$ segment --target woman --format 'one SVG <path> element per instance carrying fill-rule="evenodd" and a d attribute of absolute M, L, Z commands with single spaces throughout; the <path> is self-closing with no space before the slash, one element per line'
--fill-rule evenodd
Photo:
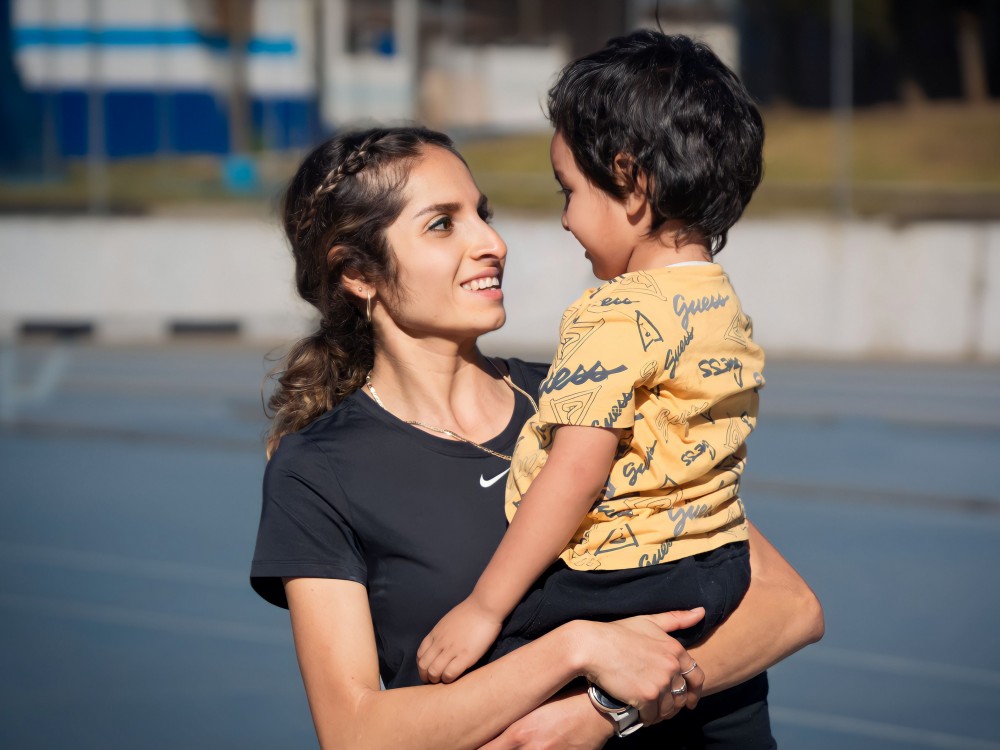
<path fill-rule="evenodd" d="M 753 581 L 737 612 L 703 643 L 687 652 L 665 632 L 695 624 L 700 611 L 634 618 L 616 623 L 572 622 L 451 684 L 421 685 L 415 668 L 416 647 L 435 622 L 468 592 L 504 532 L 503 481 L 514 439 L 531 410 L 544 367 L 485 359 L 476 348 L 477 337 L 504 324 L 502 278 L 507 248 L 488 222 L 489 207 L 448 137 L 417 127 L 346 133 L 319 146 L 306 158 L 287 190 L 284 211 L 285 229 L 295 255 L 298 292 L 321 312 L 320 329 L 291 350 L 270 405 L 275 411 L 252 584 L 265 599 L 290 608 L 297 653 L 319 740 L 323 748 L 410 747 L 544 746 L 601 747 L 615 729 L 581 690 L 545 703 L 570 681 L 583 676 L 634 707 L 645 724 L 666 719 L 710 693 L 741 683 L 822 634 L 822 616 L 812 592 L 756 532 L 751 538 Z"/>

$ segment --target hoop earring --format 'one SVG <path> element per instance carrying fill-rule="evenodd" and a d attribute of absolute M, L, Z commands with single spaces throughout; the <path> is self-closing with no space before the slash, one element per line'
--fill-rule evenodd
<path fill-rule="evenodd" d="M 366 309 L 366 318 L 368 323 L 372 323 L 371 306 L 371 294 L 369 291 L 367 294 Z"/>

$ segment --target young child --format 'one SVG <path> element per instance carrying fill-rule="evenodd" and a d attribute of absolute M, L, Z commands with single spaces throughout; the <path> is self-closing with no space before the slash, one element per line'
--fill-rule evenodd
<path fill-rule="evenodd" d="M 751 323 L 721 267 L 712 262 L 762 179 L 763 125 L 758 111 L 738 78 L 705 46 L 684 37 L 639 30 L 566 67 L 549 95 L 549 117 L 555 128 L 550 159 L 566 200 L 561 223 L 582 245 L 597 277 L 608 282 L 586 292 L 563 314 L 558 351 L 540 391 L 539 409 L 518 438 L 507 488 L 508 531 L 471 595 L 442 619 L 422 643 L 417 659 L 423 674 L 449 682 L 478 661 L 500 634 L 492 660 L 572 618 L 605 619 L 701 606 L 707 611 L 700 625 L 676 635 L 686 646 L 698 640 L 736 608 L 749 584 L 748 528 L 738 489 L 746 458 L 745 440 L 755 426 L 764 354 L 751 338 Z M 765 702 L 758 720 L 728 742 L 733 747 L 771 747 Z"/>

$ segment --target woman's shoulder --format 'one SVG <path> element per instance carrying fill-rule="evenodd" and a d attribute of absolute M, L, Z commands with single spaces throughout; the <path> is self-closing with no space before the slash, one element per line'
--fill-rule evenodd
<path fill-rule="evenodd" d="M 342 475 L 351 473 L 351 467 L 364 458 L 365 447 L 373 441 L 365 436 L 372 429 L 371 420 L 365 420 L 356 407 L 346 400 L 297 431 L 284 435 L 266 465 L 263 480 L 265 498 L 298 497 L 300 502 L 317 500 L 324 505 L 344 502 L 346 498 L 342 488 Z"/>
<path fill-rule="evenodd" d="M 277 449 L 271 458 L 270 463 L 287 464 L 293 465 L 303 461 L 313 460 L 317 454 L 335 452 L 338 447 L 357 440 L 360 432 L 370 427 L 370 423 L 359 411 L 359 406 L 356 402 L 358 394 L 352 394 L 334 407 L 298 430 L 283 436 L 280 441 Z"/>

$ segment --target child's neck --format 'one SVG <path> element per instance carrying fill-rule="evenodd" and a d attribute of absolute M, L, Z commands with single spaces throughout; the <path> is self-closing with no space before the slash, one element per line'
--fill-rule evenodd
<path fill-rule="evenodd" d="M 631 254 L 626 272 L 655 269 L 677 263 L 697 261 L 711 262 L 712 257 L 706 244 L 695 242 L 688 242 L 676 243 L 673 232 L 666 232 L 658 236 L 641 241 L 635 248 Z"/>

